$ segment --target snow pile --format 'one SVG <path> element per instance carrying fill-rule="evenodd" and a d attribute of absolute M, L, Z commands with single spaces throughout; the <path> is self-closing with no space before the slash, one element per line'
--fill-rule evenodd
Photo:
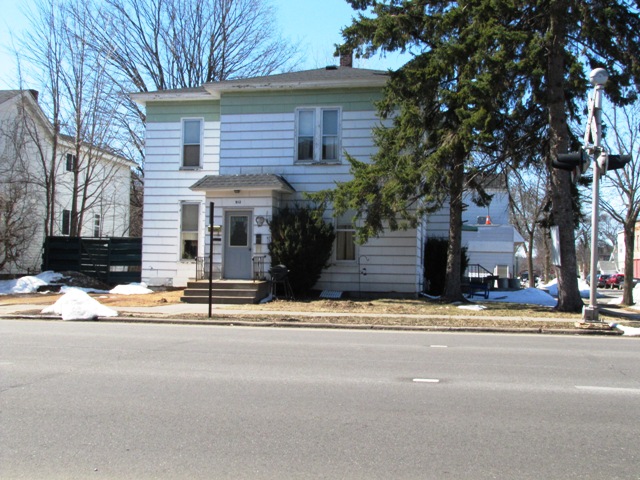
<path fill-rule="evenodd" d="M 463 309 L 475 311 L 480 311 L 486 309 L 486 307 L 482 305 L 462 305 L 458 306 L 459 309 Z"/>
<path fill-rule="evenodd" d="M 493 301 L 511 303 L 516 303 L 555 307 L 558 301 L 547 292 L 537 288 L 527 288 L 522 290 L 510 291 L 491 291 L 488 301 Z"/>
<path fill-rule="evenodd" d="M 543 290 L 548 292 L 551 296 L 558 297 L 558 289 L 557 280 L 555 279 L 548 283 L 539 286 L 539 288 Z M 578 279 L 578 287 L 582 298 L 590 298 L 590 287 L 583 279 Z"/>
<path fill-rule="evenodd" d="M 624 336 L 640 336 L 640 328 L 636 327 L 627 326 L 621 325 L 617 323 L 609 323 L 610 326 L 619 330 L 622 331 Z"/>
<path fill-rule="evenodd" d="M 108 292 L 111 294 L 130 295 L 139 294 L 148 294 L 154 292 L 146 287 L 148 286 L 144 283 L 131 283 L 127 285 L 118 285 Z"/>
<path fill-rule="evenodd" d="M 37 293 L 39 287 L 48 285 L 57 281 L 63 277 L 61 274 L 50 271 L 46 271 L 36 276 L 27 276 L 12 280 L 8 280 L 0 281 L 0 295 L 19 294 Z"/>
<path fill-rule="evenodd" d="M 90 320 L 99 317 L 113 317 L 119 315 L 116 311 L 104 306 L 80 289 L 69 288 L 65 294 L 61 297 L 52 305 L 43 309 L 41 313 L 46 314 L 50 314 L 61 315 L 62 320 Z"/>

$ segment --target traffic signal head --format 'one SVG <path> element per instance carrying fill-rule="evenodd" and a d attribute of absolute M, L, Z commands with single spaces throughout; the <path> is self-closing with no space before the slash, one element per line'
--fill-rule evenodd
<path fill-rule="evenodd" d="M 612 155 L 605 151 L 601 151 L 597 157 L 597 163 L 601 173 L 604 175 L 610 170 L 615 170 L 620 168 L 624 168 L 625 165 L 630 162 L 632 158 L 631 155 Z"/>
<path fill-rule="evenodd" d="M 583 149 L 577 152 L 571 152 L 564 154 L 558 154 L 556 159 L 552 159 L 552 166 L 559 169 L 569 171 L 573 173 L 572 177 L 575 182 L 586 170 L 588 170 L 590 163 L 590 158 L 588 152 Z"/>
<path fill-rule="evenodd" d="M 608 159 L 607 170 L 613 170 L 625 167 L 632 159 L 631 155 L 613 155 L 609 154 Z"/>

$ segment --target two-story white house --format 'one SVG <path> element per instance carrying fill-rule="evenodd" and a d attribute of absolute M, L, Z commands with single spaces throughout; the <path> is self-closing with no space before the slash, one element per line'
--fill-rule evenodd
<path fill-rule="evenodd" d="M 57 134 L 54 159 L 53 128 L 39 105 L 37 92 L 30 90 L 5 90 L 0 92 L 0 187 L 0 199 L 5 207 L 11 206 L 11 218 L 22 218 L 22 222 L 30 222 L 28 237 L 18 259 L 5 264 L 0 273 L 5 274 L 20 274 L 39 271 L 42 261 L 42 247 L 44 242 L 46 210 L 53 212 L 50 235 L 59 236 L 69 235 L 71 231 L 72 198 L 75 190 L 81 191 L 80 196 L 84 199 L 82 221 L 78 229 L 79 236 L 90 237 L 115 237 L 128 236 L 130 217 L 131 168 L 135 166 L 133 162 L 112 152 L 90 145 L 83 144 L 78 159 L 74 138 Z M 7 210 L 0 212 L 2 219 L 2 234 L 10 236 L 14 234 L 6 224 Z M 47 176 L 52 180 L 53 201 L 47 202 L 46 190 Z M 74 185 L 74 170 L 79 180 L 78 189 Z M 9 205 L 15 199 L 15 205 Z"/>
<path fill-rule="evenodd" d="M 269 269 L 268 245 L 270 240 L 268 221 L 280 207 L 304 202 L 303 193 L 333 188 L 335 184 L 351 178 L 345 152 L 364 162 L 376 151 L 371 130 L 380 123 L 374 104 L 381 96 L 387 72 L 352 68 L 349 59 L 341 59 L 341 66 L 254 78 L 208 83 L 199 88 L 132 94 L 133 99 L 147 108 L 142 280 L 152 285 L 183 286 L 196 276 L 196 260 L 207 256 L 210 250 L 208 227 L 213 224 L 213 270 L 218 279 L 251 279 L 255 276 L 256 261 L 264 260 Z M 423 290 L 422 252 L 426 233 L 423 226 L 405 231 L 387 232 L 363 245 L 355 245 L 351 214 L 335 220 L 328 210 L 326 220 L 335 224 L 336 240 L 330 267 L 324 271 L 316 287 L 327 290 L 415 294 Z"/>

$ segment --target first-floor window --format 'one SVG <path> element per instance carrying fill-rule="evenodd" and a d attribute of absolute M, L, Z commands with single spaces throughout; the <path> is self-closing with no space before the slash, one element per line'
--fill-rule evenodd
<path fill-rule="evenodd" d="M 354 261 L 356 256 L 355 233 L 355 227 L 353 224 L 353 212 L 347 212 L 336 219 L 336 261 Z"/>
<path fill-rule="evenodd" d="M 62 215 L 62 220 L 61 231 L 62 235 L 70 235 L 71 214 L 70 210 L 63 210 Z"/>
<path fill-rule="evenodd" d="M 198 253 L 198 236 L 199 214 L 199 204 L 189 203 L 183 203 L 181 206 L 181 235 L 180 239 L 181 247 L 181 259 L 185 260 L 197 258 Z"/>
<path fill-rule="evenodd" d="M 101 237 L 101 215 L 95 213 L 94 218 L 94 234 L 93 232 L 94 237 Z"/>

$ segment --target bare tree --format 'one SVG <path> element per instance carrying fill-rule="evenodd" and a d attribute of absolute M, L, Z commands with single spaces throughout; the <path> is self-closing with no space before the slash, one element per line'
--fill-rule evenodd
<path fill-rule="evenodd" d="M 124 143 L 118 122 L 122 97 L 107 71 L 107 64 L 97 56 L 89 41 L 92 25 L 89 21 L 94 12 L 89 4 L 75 0 L 52 0 L 39 2 L 32 17 L 36 19 L 32 30 L 22 41 L 23 50 L 29 52 L 26 58 L 32 68 L 31 77 L 43 78 L 45 85 L 41 106 L 52 121 L 46 139 L 32 138 L 35 143 L 47 145 L 48 162 L 41 158 L 39 169 L 47 194 L 47 221 L 45 235 L 53 234 L 56 212 L 61 206 L 61 188 L 70 198 L 70 236 L 77 236 L 81 234 L 85 213 L 104 200 L 102 194 L 115 177 L 114 173 L 122 166 L 112 161 L 114 148 Z M 73 179 L 69 182 L 59 175 L 63 169 L 62 160 Z"/>
<path fill-rule="evenodd" d="M 114 80 L 119 84 L 121 92 L 161 90 L 198 87 L 207 82 L 264 75 L 289 69 L 296 61 L 297 49 L 279 36 L 274 12 L 267 0 L 105 0 L 92 18 L 93 46 L 110 65 Z M 144 114 L 133 102 L 127 107 L 144 122 Z M 138 137 L 137 144 L 143 145 Z"/>
<path fill-rule="evenodd" d="M 85 1 L 76 0 L 60 6 L 66 20 L 62 26 L 60 34 L 66 47 L 65 68 L 61 74 L 64 97 L 68 101 L 70 118 L 68 128 L 73 146 L 73 151 L 76 161 L 72 162 L 73 183 L 71 189 L 71 236 L 78 236 L 81 232 L 85 214 L 99 202 L 103 202 L 105 198 L 102 194 L 113 180 L 118 164 L 108 159 L 106 149 L 118 142 L 118 130 L 116 121 L 120 104 L 115 86 L 106 70 L 106 66 L 90 47 L 89 41 L 92 25 L 90 21 L 92 9 Z"/>
<path fill-rule="evenodd" d="M 511 221 L 516 229 L 525 239 L 524 249 L 527 255 L 527 261 L 529 276 L 529 287 L 535 287 L 534 262 L 534 249 L 540 222 L 545 217 L 545 210 L 548 206 L 549 201 L 548 190 L 548 171 L 543 169 L 538 169 L 523 172 L 519 169 L 511 168 L 506 175 L 506 180 Z"/>
<path fill-rule="evenodd" d="M 613 134 L 607 141 L 610 152 L 619 152 L 623 154 L 631 154 L 632 158 L 631 162 L 622 169 L 613 170 L 607 174 L 610 181 L 603 182 L 603 192 L 601 203 L 603 210 L 623 226 L 625 250 L 624 271 L 625 279 L 633 279 L 633 258 L 635 242 L 634 231 L 640 212 L 640 139 L 638 128 L 640 121 L 640 101 L 636 103 L 615 109 L 605 116 Z M 633 305 L 633 281 L 626 281 L 623 294 L 623 305 Z"/>
<path fill-rule="evenodd" d="M 21 53 L 16 53 L 18 64 L 22 65 L 25 61 L 30 65 L 32 77 L 41 80 L 42 92 L 40 96 L 47 99 L 39 105 L 45 112 L 47 125 L 43 127 L 31 114 L 38 115 L 39 112 L 28 112 L 23 101 L 22 122 L 26 132 L 38 150 L 36 161 L 39 167 L 39 179 L 45 191 L 46 210 L 44 231 L 46 236 L 53 234 L 56 216 L 56 201 L 57 175 L 59 159 L 58 144 L 62 121 L 61 79 L 63 64 L 64 47 L 60 34 L 58 8 L 57 0 L 38 0 L 28 13 L 32 21 L 31 29 L 20 42 Z M 19 84 L 23 84 L 22 68 L 21 67 Z"/>

